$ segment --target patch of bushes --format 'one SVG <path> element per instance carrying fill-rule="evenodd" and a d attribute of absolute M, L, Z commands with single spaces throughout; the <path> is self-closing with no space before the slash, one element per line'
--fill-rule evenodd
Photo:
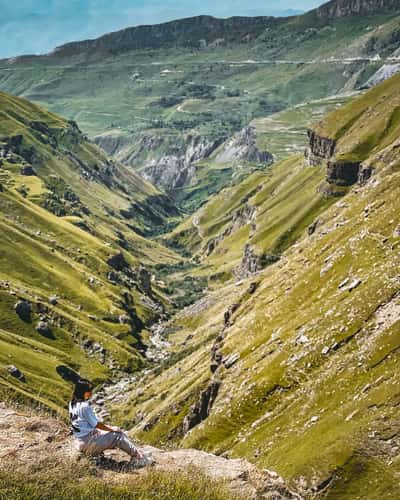
<path fill-rule="evenodd" d="M 47 210 L 60 217 L 68 215 L 78 216 L 82 216 L 82 214 L 89 214 L 89 210 L 81 203 L 80 199 L 65 182 L 62 178 L 55 176 L 50 176 L 45 182 L 45 187 L 49 192 L 44 195 L 41 201 L 40 205 Z"/>

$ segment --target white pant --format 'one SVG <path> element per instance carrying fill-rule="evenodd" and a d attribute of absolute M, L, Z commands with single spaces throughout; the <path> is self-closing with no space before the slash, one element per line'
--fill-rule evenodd
<path fill-rule="evenodd" d="M 77 439 L 77 445 L 80 452 L 91 455 L 97 455 L 108 449 L 113 449 L 118 448 L 126 452 L 132 457 L 136 457 L 139 453 L 136 447 L 122 431 L 118 432 L 102 432 L 96 429 L 85 436 Z"/>

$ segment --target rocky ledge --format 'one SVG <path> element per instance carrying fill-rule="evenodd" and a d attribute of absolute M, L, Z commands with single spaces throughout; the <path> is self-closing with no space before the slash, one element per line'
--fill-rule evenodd
<path fill-rule="evenodd" d="M 265 469 L 261 470 L 244 459 L 228 459 L 198 450 L 190 449 L 166 450 L 145 446 L 141 448 L 153 457 L 156 470 L 176 473 L 195 468 L 211 478 L 225 481 L 229 488 L 241 498 L 256 499 L 301 500 L 301 496 L 289 489 L 282 478 L 274 472 Z M 46 416 L 21 412 L 9 407 L 4 403 L 0 403 L 0 427 L 3 431 L 3 436 L 0 454 L 0 469 L 12 467 L 14 471 L 21 467 L 33 464 L 38 467 L 47 460 L 51 459 L 52 465 L 71 461 L 71 465 L 78 458 L 66 426 L 59 420 Z M 105 460 L 98 463 L 98 478 L 114 484 L 123 483 L 129 475 L 146 474 L 144 469 L 130 471 L 127 465 L 126 456 L 118 451 L 107 451 Z"/>
<path fill-rule="evenodd" d="M 325 165 L 327 174 L 326 179 L 329 184 L 334 184 L 338 186 L 350 186 L 357 183 L 361 185 L 365 184 L 373 174 L 374 170 L 373 167 L 364 165 L 359 161 L 348 161 L 336 159 L 335 155 L 337 151 L 337 144 L 335 140 L 318 135 L 314 130 L 308 130 L 309 145 L 305 151 L 305 155 L 306 163 L 310 166 L 318 166 Z"/>
<path fill-rule="evenodd" d="M 309 129 L 307 133 L 308 134 L 309 144 L 305 151 L 305 157 L 309 165 L 314 166 L 320 165 L 325 160 L 330 159 L 334 155 L 336 147 L 336 142 L 332 139 L 324 137 L 319 135 L 313 130 Z"/>

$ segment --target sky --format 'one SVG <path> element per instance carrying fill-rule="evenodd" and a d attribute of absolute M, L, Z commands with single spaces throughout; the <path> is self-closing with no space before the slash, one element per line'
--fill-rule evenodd
<path fill-rule="evenodd" d="M 0 58 L 9 57 L 24 54 L 39 54 L 48 52 L 63 43 L 97 37 L 105 33 L 132 26 L 144 24 L 154 24 L 180 18 L 203 14 L 225 17 L 236 15 L 252 16 L 261 15 L 286 15 L 292 11 L 307 11 L 321 4 L 324 0 L 218 0 L 204 0 L 197 2 L 190 0 L 0 0 Z"/>

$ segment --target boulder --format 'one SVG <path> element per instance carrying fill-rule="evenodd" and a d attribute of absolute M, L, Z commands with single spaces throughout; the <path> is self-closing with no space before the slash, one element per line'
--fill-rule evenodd
<path fill-rule="evenodd" d="M 251 283 L 250 283 L 247 293 L 251 294 L 250 295 L 254 294 L 257 289 L 259 284 L 257 282 L 253 282 Z"/>
<path fill-rule="evenodd" d="M 315 233 L 316 230 L 319 223 L 319 219 L 316 219 L 314 222 L 309 225 L 307 231 L 309 236 L 310 236 Z"/>
<path fill-rule="evenodd" d="M 222 362 L 225 368 L 228 369 L 232 367 L 240 358 L 240 354 L 238 353 L 234 353 L 224 358 Z"/>
<path fill-rule="evenodd" d="M 151 276 L 151 275 L 147 269 L 143 267 L 139 267 L 138 273 L 140 285 L 142 289 L 145 294 L 150 296 L 152 295 Z"/>
<path fill-rule="evenodd" d="M 14 307 L 15 311 L 20 318 L 24 321 L 29 322 L 31 321 L 32 308 L 31 304 L 28 301 L 22 300 L 16 303 Z"/>
<path fill-rule="evenodd" d="M 36 326 L 36 331 L 42 335 L 49 338 L 54 338 L 53 333 L 49 325 L 46 321 L 39 321 Z"/>
<path fill-rule="evenodd" d="M 21 167 L 20 174 L 26 176 L 34 176 L 37 174 L 31 165 L 25 165 Z"/>
<path fill-rule="evenodd" d="M 23 373 L 15 366 L 13 365 L 9 365 L 7 368 L 8 373 L 12 376 L 16 378 L 21 381 L 25 381 L 25 377 Z"/>
<path fill-rule="evenodd" d="M 56 367 L 56 372 L 65 380 L 69 382 L 75 383 L 81 379 L 80 375 L 69 367 L 62 365 L 60 365 Z"/>
<path fill-rule="evenodd" d="M 58 297 L 55 295 L 54 295 L 49 298 L 49 303 L 52 305 L 57 305 L 58 301 Z"/>
<path fill-rule="evenodd" d="M 129 268 L 129 265 L 125 258 L 121 252 L 118 253 L 112 256 L 107 260 L 107 264 L 111 267 L 117 271 L 122 271 L 125 269 Z"/>

